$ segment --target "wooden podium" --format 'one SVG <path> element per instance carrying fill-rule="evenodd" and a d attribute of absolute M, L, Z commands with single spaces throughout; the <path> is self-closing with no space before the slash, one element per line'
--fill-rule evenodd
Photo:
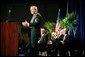
<path fill-rule="evenodd" d="M 17 56 L 18 52 L 18 41 L 19 43 L 18 36 L 18 23 L 16 22 L 1 22 L 1 56 Z"/>

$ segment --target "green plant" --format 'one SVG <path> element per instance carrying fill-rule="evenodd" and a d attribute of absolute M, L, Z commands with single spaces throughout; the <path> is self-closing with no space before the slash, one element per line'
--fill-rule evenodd
<path fill-rule="evenodd" d="M 52 22 L 47 21 L 49 22 L 45 22 L 44 26 L 49 33 L 51 33 L 54 29 L 54 23 Z"/>
<path fill-rule="evenodd" d="M 76 12 L 74 13 L 73 11 L 72 13 L 68 13 L 68 15 L 61 20 L 60 21 L 61 28 L 69 28 L 73 27 L 76 23 L 78 18 L 78 14 Z"/>
<path fill-rule="evenodd" d="M 48 35 L 48 39 L 50 39 L 51 35 L 51 34 L 54 30 L 54 26 L 55 27 L 53 22 L 48 22 L 50 21 L 46 22 L 45 22 L 44 26 Z"/>

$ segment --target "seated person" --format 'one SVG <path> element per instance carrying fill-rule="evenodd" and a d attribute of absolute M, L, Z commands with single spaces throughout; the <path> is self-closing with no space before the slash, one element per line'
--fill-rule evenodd
<path fill-rule="evenodd" d="M 38 46 L 40 53 L 41 51 L 41 56 L 46 56 L 45 51 L 46 51 L 46 47 L 48 39 L 48 37 L 44 28 L 41 28 L 41 36 L 38 41 L 37 44 L 38 42 Z"/>
<path fill-rule="evenodd" d="M 66 41 L 65 43 L 67 36 L 67 29 L 65 28 L 61 30 L 59 36 L 59 44 L 58 45 L 60 46 L 58 46 L 60 54 L 60 56 L 66 56 L 66 44 L 65 46 Z"/>

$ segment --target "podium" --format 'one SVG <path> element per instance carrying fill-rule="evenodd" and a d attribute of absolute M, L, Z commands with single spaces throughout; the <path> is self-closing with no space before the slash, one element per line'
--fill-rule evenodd
<path fill-rule="evenodd" d="M 18 52 L 18 41 L 19 43 L 18 36 L 18 23 L 16 22 L 1 22 L 1 56 L 17 56 Z"/>

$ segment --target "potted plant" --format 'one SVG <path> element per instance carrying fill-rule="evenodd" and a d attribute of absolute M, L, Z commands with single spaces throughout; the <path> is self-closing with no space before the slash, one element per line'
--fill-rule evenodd
<path fill-rule="evenodd" d="M 51 34 L 54 30 L 54 26 L 55 28 L 54 22 L 48 22 L 50 21 L 46 22 L 45 22 L 44 26 L 48 35 L 48 38 L 52 37 L 51 36 Z"/>
<path fill-rule="evenodd" d="M 71 12 L 73 13 L 68 13 L 68 15 L 61 20 L 60 21 L 61 28 L 65 28 L 70 29 L 68 28 L 74 27 L 74 26 L 77 22 L 78 18 L 78 14 L 75 12 Z"/>

